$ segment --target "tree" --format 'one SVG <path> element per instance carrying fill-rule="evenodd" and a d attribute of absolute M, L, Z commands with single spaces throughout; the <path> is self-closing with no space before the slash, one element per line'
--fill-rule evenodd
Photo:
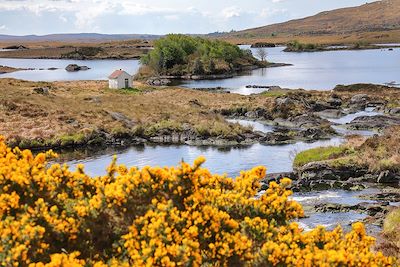
<path fill-rule="evenodd" d="M 266 62 L 267 52 L 266 50 L 262 48 L 258 48 L 256 51 L 256 55 L 260 58 L 260 60 L 264 62 L 265 60 Z"/>

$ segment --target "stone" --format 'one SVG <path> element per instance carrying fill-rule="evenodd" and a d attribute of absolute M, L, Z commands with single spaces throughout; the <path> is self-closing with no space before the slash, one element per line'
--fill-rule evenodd
<path fill-rule="evenodd" d="M 49 93 L 49 87 L 37 87 L 39 88 L 34 88 L 33 91 L 38 94 L 48 95 Z"/>
<path fill-rule="evenodd" d="M 90 69 L 89 67 L 85 66 L 80 66 L 76 64 L 70 64 L 64 69 L 69 72 L 74 72 L 82 70 L 86 70 Z"/>

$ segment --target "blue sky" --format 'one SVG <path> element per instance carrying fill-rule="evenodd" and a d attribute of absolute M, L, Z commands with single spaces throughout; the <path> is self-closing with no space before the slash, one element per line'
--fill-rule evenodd
<path fill-rule="evenodd" d="M 154 34 L 177 33 L 204 33 L 245 29 L 312 15 L 321 11 L 364 4 L 366 0 L 215 0 L 211 1 L 207 0 L 0 0 L 0 34 L 24 35 L 29 34 L 67 33 L 86 32 L 111 33 L 145 33 Z"/>

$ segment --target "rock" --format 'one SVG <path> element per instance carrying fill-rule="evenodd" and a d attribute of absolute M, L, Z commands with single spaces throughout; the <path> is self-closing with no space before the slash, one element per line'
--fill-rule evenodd
<path fill-rule="evenodd" d="M 48 95 L 49 93 L 49 87 L 37 87 L 39 88 L 34 88 L 33 91 L 38 94 Z"/>
<path fill-rule="evenodd" d="M 90 69 L 89 67 L 85 66 L 79 66 L 76 64 L 70 64 L 64 69 L 69 72 L 74 72 L 82 70 L 86 70 Z"/>
<path fill-rule="evenodd" d="M 333 96 L 326 102 L 332 107 L 340 107 L 342 104 L 343 103 L 341 99 L 335 95 L 337 97 L 333 97 Z"/>
<path fill-rule="evenodd" d="M 341 110 L 337 109 L 327 109 L 322 111 L 314 113 L 316 115 L 323 118 L 334 118 L 334 119 L 342 117 L 344 114 Z"/>
<path fill-rule="evenodd" d="M 268 117 L 267 112 L 267 110 L 262 108 L 257 108 L 254 110 L 248 111 L 245 115 L 247 118 L 251 118 L 255 119 L 260 118 L 266 118 Z"/>
<path fill-rule="evenodd" d="M 149 78 L 146 82 L 146 84 L 154 86 L 167 86 L 171 84 L 171 80 L 169 79 L 164 78 L 160 78 L 152 77 L 154 78 Z"/>
<path fill-rule="evenodd" d="M 384 171 L 382 171 L 379 175 L 377 181 L 378 183 L 391 184 L 400 184 L 400 175 L 396 173 L 394 173 L 388 170 Z"/>
<path fill-rule="evenodd" d="M 122 123 L 127 127 L 131 128 L 135 125 L 134 121 L 129 118 L 121 113 L 118 112 L 106 111 L 113 119 Z"/>
<path fill-rule="evenodd" d="M 355 166 L 346 166 L 334 167 L 324 162 L 311 162 L 297 169 L 295 172 L 298 176 L 300 180 L 310 181 L 317 180 L 322 180 L 327 181 L 325 180 L 340 181 L 346 181 L 352 178 L 362 177 L 369 171 L 361 167 Z"/>
<path fill-rule="evenodd" d="M 355 130 L 381 130 L 391 126 L 400 125 L 400 118 L 398 117 L 394 117 L 383 115 L 379 115 L 375 116 L 365 116 L 359 117 L 344 126 L 348 129 Z"/>
<path fill-rule="evenodd" d="M 369 96 L 366 94 L 355 94 L 350 100 L 349 105 L 351 109 L 356 110 L 365 109 L 367 105 L 368 99 L 369 101 Z"/>
<path fill-rule="evenodd" d="M 189 101 L 189 105 L 190 104 L 194 106 L 200 107 L 203 106 L 199 101 L 198 99 L 193 99 Z"/>
<path fill-rule="evenodd" d="M 394 115 L 400 115 L 400 107 L 395 107 L 397 108 L 392 108 L 388 110 L 388 113 Z"/>
<path fill-rule="evenodd" d="M 262 183 L 268 184 L 273 181 L 275 181 L 277 182 L 284 178 L 289 178 L 293 180 L 297 179 L 296 178 L 295 174 L 292 172 L 284 172 L 280 173 L 268 173 L 264 179 L 263 178 Z"/>

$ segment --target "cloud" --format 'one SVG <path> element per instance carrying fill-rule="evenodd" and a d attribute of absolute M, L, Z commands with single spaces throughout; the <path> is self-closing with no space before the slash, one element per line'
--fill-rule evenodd
<path fill-rule="evenodd" d="M 241 13 L 241 11 L 238 7 L 234 6 L 233 6 L 226 8 L 222 10 L 222 16 L 227 19 L 233 18 L 236 17 L 240 17 Z"/>
<path fill-rule="evenodd" d="M 6 25 L 0 25 L 0 30 L 4 30 L 8 29 Z"/>

